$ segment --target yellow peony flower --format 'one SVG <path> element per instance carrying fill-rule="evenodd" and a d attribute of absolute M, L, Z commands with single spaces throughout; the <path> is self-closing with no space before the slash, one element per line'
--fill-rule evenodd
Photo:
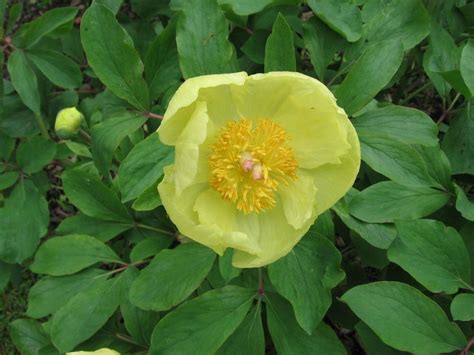
<path fill-rule="evenodd" d="M 287 254 L 302 237 L 320 214 L 335 204 L 352 186 L 360 166 L 360 149 L 357 135 L 345 112 L 337 106 L 334 96 L 321 82 L 302 74 L 289 72 L 276 72 L 248 76 L 245 72 L 231 74 L 211 75 L 189 79 L 180 87 L 170 102 L 158 132 L 162 143 L 175 146 L 175 164 L 165 168 L 165 176 L 158 188 L 163 204 L 172 220 L 182 234 L 211 248 L 221 256 L 227 248 L 234 248 L 233 265 L 240 268 L 257 267 L 271 263 Z"/>
<path fill-rule="evenodd" d="M 55 130 L 57 135 L 61 138 L 66 139 L 71 137 L 77 133 L 80 129 L 81 124 L 84 119 L 84 115 L 74 107 L 69 107 L 71 108 L 66 108 L 59 111 L 56 117 L 55 124 Z"/>
<path fill-rule="evenodd" d="M 84 355 L 88 354 L 103 355 L 120 355 L 120 353 L 116 351 L 107 348 L 103 348 L 98 350 L 90 352 L 86 351 L 70 352 L 66 353 L 66 355 Z"/>

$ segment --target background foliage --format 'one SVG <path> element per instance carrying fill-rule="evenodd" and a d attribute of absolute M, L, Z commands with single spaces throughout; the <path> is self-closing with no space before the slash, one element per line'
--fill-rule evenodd
<path fill-rule="evenodd" d="M 3 79 L 0 83 L 0 286 L 3 291 L 0 353 L 52 354 L 109 347 L 124 353 L 181 354 L 327 354 L 468 353 L 474 338 L 474 110 L 471 106 L 474 89 L 474 2 L 463 0 L 250 0 L 95 0 L 92 5 L 84 1 L 0 1 Z M 279 70 L 298 71 L 317 78 L 329 86 L 354 123 L 362 144 L 363 165 L 354 188 L 334 208 L 323 215 L 288 256 L 261 270 L 241 270 L 231 267 L 231 250 L 221 257 L 199 244 L 183 244 L 161 205 L 156 189 L 164 167 L 173 161 L 173 151 L 160 143 L 155 132 L 168 102 L 183 79 L 203 74 L 241 71 L 252 73 Z M 58 110 L 76 105 L 86 118 L 79 134 L 68 140 L 60 140 L 51 129 Z"/>

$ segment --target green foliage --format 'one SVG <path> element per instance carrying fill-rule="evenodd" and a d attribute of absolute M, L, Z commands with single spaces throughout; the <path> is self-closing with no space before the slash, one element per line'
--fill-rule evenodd
<path fill-rule="evenodd" d="M 54 354 L 107 347 L 125 354 L 334 354 L 471 353 L 474 347 L 474 108 L 474 5 L 473 1 L 391 0 L 170 0 L 94 0 L 78 6 L 52 8 L 52 1 L 18 2 L 0 0 L 1 73 L 0 88 L 0 289 L 3 293 L 0 309 L 0 353 Z M 240 72 L 296 71 L 318 79 L 333 92 L 338 104 L 349 115 L 359 137 L 363 163 L 354 187 L 330 210 L 321 215 L 302 240 L 286 256 L 259 270 L 234 268 L 231 248 L 220 255 L 186 238 L 168 218 L 157 189 L 165 167 L 174 162 L 175 150 L 161 143 L 156 132 L 173 95 L 183 80 L 201 75 Z M 54 133 L 55 116 L 61 109 L 74 106 L 85 117 L 78 132 L 67 139 Z M 187 106 L 179 114 L 186 120 Z M 220 128 L 208 125 L 209 132 Z"/>

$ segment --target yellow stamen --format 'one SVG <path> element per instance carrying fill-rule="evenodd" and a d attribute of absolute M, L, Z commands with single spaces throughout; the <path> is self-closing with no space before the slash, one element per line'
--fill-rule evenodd
<path fill-rule="evenodd" d="M 248 213 L 254 212 L 258 213 L 275 206 L 275 193 L 280 183 L 288 184 L 288 180 L 296 178 L 297 163 L 292 150 L 288 143 L 288 135 L 282 127 L 268 119 L 260 119 L 253 130 L 251 121 L 244 119 L 229 122 L 222 130 L 215 143 L 211 148 L 212 152 L 209 157 L 210 172 L 210 183 L 213 188 L 220 193 L 223 199 L 234 202 L 238 210 Z"/>

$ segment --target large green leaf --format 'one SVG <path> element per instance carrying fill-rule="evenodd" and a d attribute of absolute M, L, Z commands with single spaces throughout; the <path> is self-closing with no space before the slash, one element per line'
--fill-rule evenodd
<path fill-rule="evenodd" d="M 91 131 L 92 143 L 92 152 L 95 164 L 101 173 L 106 176 L 109 174 L 109 170 L 112 160 L 115 151 L 125 137 L 131 134 L 139 128 L 146 122 L 147 118 L 142 115 L 125 111 L 116 114 L 93 126 Z"/>
<path fill-rule="evenodd" d="M 28 299 L 28 308 L 26 313 L 29 317 L 36 318 L 41 318 L 54 313 L 78 293 L 85 289 L 87 289 L 101 278 L 95 278 L 106 271 L 96 269 L 88 269 L 73 275 L 54 277 L 47 276 L 42 278 L 29 290 Z"/>
<path fill-rule="evenodd" d="M 139 55 L 133 45 L 133 41 L 115 18 L 114 14 L 106 7 L 99 4 L 95 4 L 87 9 L 82 18 L 81 23 L 81 42 L 86 53 L 89 65 L 93 68 L 95 73 L 104 84 L 118 97 L 125 100 L 139 110 L 148 110 L 150 104 L 149 99 L 148 87 L 142 76 L 144 67 Z"/>
<path fill-rule="evenodd" d="M 172 164 L 174 159 L 174 151 L 171 147 L 163 145 L 159 139 L 158 134 L 154 133 L 136 145 L 122 162 L 119 168 L 119 178 L 120 188 L 122 195 L 122 201 L 127 202 L 137 197 L 156 182 L 163 174 L 163 168 L 167 165 Z M 155 193 L 158 194 L 158 192 L 155 188 Z"/>
<path fill-rule="evenodd" d="M 64 192 L 69 199 L 81 212 L 90 217 L 129 224 L 132 220 L 127 210 L 115 193 L 96 177 L 81 170 L 76 169 L 66 171 L 62 176 Z"/>
<path fill-rule="evenodd" d="M 250 307 L 256 291 L 234 286 L 227 286 L 221 289 L 212 290 L 182 305 L 174 311 L 167 314 L 158 324 L 153 333 L 150 354 L 188 354 L 205 355 L 214 353 L 237 328 L 244 319 Z"/>
<path fill-rule="evenodd" d="M 340 34 L 350 42 L 355 42 L 361 37 L 362 21 L 360 10 L 351 0 L 341 0 L 337 1 L 327 0 L 309 0 L 308 4 L 315 14 L 329 26 Z"/>
<path fill-rule="evenodd" d="M 337 51 L 343 44 L 343 39 L 326 25 L 315 17 L 303 23 L 303 38 L 305 46 L 309 52 L 311 63 L 321 81 L 324 81 L 327 66 L 332 62 Z"/>
<path fill-rule="evenodd" d="M 0 259 L 10 263 L 16 262 L 21 263 L 33 254 L 42 236 L 46 234 L 48 228 L 49 216 L 48 206 L 47 202 L 31 181 L 23 179 L 14 189 L 10 195 L 5 201 L 4 207 L 0 209 Z"/>
<path fill-rule="evenodd" d="M 50 341 L 48 335 L 42 327 L 41 324 L 34 320 L 26 319 L 17 319 L 10 324 L 10 336 L 17 349 L 21 352 L 22 355 L 40 355 L 40 349 L 50 344 Z"/>
<path fill-rule="evenodd" d="M 457 185 L 455 185 L 456 198 L 456 202 L 455 205 L 457 210 L 461 213 L 463 217 L 471 221 L 474 221 L 474 201 L 469 200 L 469 199 L 463 189 Z"/>
<path fill-rule="evenodd" d="M 460 64 L 460 71 L 464 82 L 468 88 L 472 97 L 474 94 L 474 70 L 473 66 L 474 60 L 474 40 L 470 38 L 465 45 L 462 50 Z"/>
<path fill-rule="evenodd" d="M 244 320 L 236 330 L 226 341 L 217 352 L 216 355 L 240 354 L 253 355 L 265 355 L 265 342 L 264 333 L 261 316 L 261 302 L 249 312 Z"/>
<path fill-rule="evenodd" d="M 345 198 L 338 202 L 333 208 L 333 209 L 346 226 L 360 235 L 360 237 L 373 246 L 382 249 L 387 249 L 396 237 L 396 231 L 393 225 L 385 224 L 366 223 L 350 215 L 348 205 L 352 199 L 347 194 Z"/>
<path fill-rule="evenodd" d="M 265 66 L 265 72 L 278 71 L 296 71 L 296 63 L 293 33 L 285 18 L 279 13 L 272 28 L 272 32 L 268 38 L 265 47 L 265 58 L 264 62 Z"/>
<path fill-rule="evenodd" d="M 450 122 L 450 126 L 446 134 L 442 143 L 442 147 L 451 163 L 452 171 L 455 174 L 469 174 L 474 175 L 474 141 L 472 138 L 474 135 L 474 108 L 471 109 L 472 100 L 467 103 L 465 108 Z"/>
<path fill-rule="evenodd" d="M 215 259 L 216 254 L 208 248 L 196 243 L 190 243 L 181 245 L 174 249 L 167 249 L 160 252 L 153 260 L 148 267 L 142 270 L 139 276 L 133 284 L 130 293 L 130 298 L 132 303 L 143 309 L 148 310 L 162 311 L 167 310 L 185 300 L 193 291 L 197 289 L 209 272 Z"/>
<path fill-rule="evenodd" d="M 465 337 L 456 324 L 450 322 L 448 318 L 439 305 L 415 288 L 402 283 L 396 282 L 380 281 L 354 287 L 346 292 L 341 298 L 352 310 L 361 319 L 387 344 L 397 349 L 414 353 L 440 353 L 458 351 L 464 348 L 466 341 Z"/>
<path fill-rule="evenodd" d="M 113 314 L 119 305 L 120 299 L 120 276 L 113 279 L 107 280 L 102 278 L 91 286 L 79 293 L 69 300 L 69 302 L 57 311 L 52 318 L 50 332 L 52 342 L 60 352 L 64 353 L 72 350 L 80 343 L 89 338 L 101 328 Z"/>
<path fill-rule="evenodd" d="M 185 78 L 208 74 L 233 72 L 238 71 L 238 64 L 236 58 L 235 48 L 228 39 L 229 33 L 229 25 L 225 17 L 216 0 L 190 0 L 182 3 L 182 12 L 178 21 L 176 39 L 181 69 Z"/>
<path fill-rule="evenodd" d="M 399 41 L 391 40 L 376 43 L 368 47 L 356 62 L 352 65 L 348 74 L 335 93 L 339 105 L 344 108 L 348 115 L 352 115 L 361 109 L 372 100 L 374 96 L 388 84 L 397 71 L 401 64 L 403 59 L 403 47 Z"/>
<path fill-rule="evenodd" d="M 421 0 L 393 0 L 389 1 L 381 0 L 367 0 L 363 7 L 362 18 L 364 23 L 363 28 L 363 33 L 360 44 L 367 42 L 371 43 L 386 40 L 395 40 L 403 45 L 404 50 L 411 49 L 425 38 L 429 34 L 430 28 L 430 17 Z"/>
<path fill-rule="evenodd" d="M 344 347 L 330 327 L 321 322 L 311 335 L 307 334 L 299 325 L 296 320 L 293 312 L 289 303 L 277 295 L 273 294 L 268 294 L 266 298 L 267 319 L 269 331 L 276 349 L 279 355 L 310 354 L 320 354 L 343 355 L 347 354 Z"/>
<path fill-rule="evenodd" d="M 57 148 L 56 144 L 52 141 L 39 136 L 36 136 L 22 141 L 17 150 L 16 155 L 17 162 L 21 166 L 23 171 L 31 174 L 39 171 L 53 160 L 56 154 Z"/>
<path fill-rule="evenodd" d="M 395 221 L 398 234 L 398 238 L 393 242 L 388 251 L 388 258 L 393 262 L 399 265 L 430 291 L 436 293 L 444 292 L 449 294 L 457 292 L 459 288 L 471 288 L 470 262 L 468 252 L 462 238 L 456 230 L 438 221 L 421 219 L 412 221 Z"/>
<path fill-rule="evenodd" d="M 27 107 L 37 115 L 41 113 L 41 101 L 36 74 L 26 56 L 23 50 L 15 50 L 10 55 L 7 65 L 11 80 L 14 87 L 21 99 Z"/>
<path fill-rule="evenodd" d="M 277 292 L 286 298 L 293 306 L 296 318 L 301 327 L 310 335 L 324 317 L 332 302 L 331 289 L 335 287 L 345 276 L 344 272 L 340 269 L 341 255 L 332 242 L 326 238 L 308 235 L 293 248 L 288 255 L 269 265 L 268 272 L 270 279 Z"/>
<path fill-rule="evenodd" d="M 405 354 L 390 347 L 381 341 L 381 340 L 366 324 L 360 321 L 355 325 L 356 332 L 362 346 L 367 355 L 378 355 L 382 354 L 385 355 L 398 355 Z"/>
<path fill-rule="evenodd" d="M 43 243 L 36 253 L 34 261 L 31 267 L 32 272 L 58 276 L 72 274 L 98 262 L 117 263 L 124 264 L 121 260 L 110 247 L 93 237 L 85 235 L 71 235 L 52 238 Z"/>
<path fill-rule="evenodd" d="M 357 131 L 358 136 L 362 139 L 375 137 L 380 138 L 389 138 L 405 144 L 417 144 L 427 146 L 436 146 L 438 141 L 437 135 L 438 133 L 438 128 L 431 118 L 422 111 L 416 109 L 400 106 L 390 105 L 381 108 L 377 108 L 366 112 L 356 118 L 352 121 Z"/>
<path fill-rule="evenodd" d="M 62 7 L 50 10 L 40 17 L 29 23 L 22 26 L 15 36 L 14 43 L 17 47 L 24 48 L 29 48 L 36 44 L 44 37 L 52 33 L 59 28 L 67 24 L 71 24 L 78 11 L 78 7 Z"/>
<path fill-rule="evenodd" d="M 392 222 L 398 219 L 417 219 L 429 215 L 442 207 L 448 202 L 450 195 L 442 191 L 433 189 L 428 187 L 414 187 L 401 185 L 391 181 L 387 181 L 372 185 L 361 192 L 353 198 L 349 206 L 349 210 L 352 215 L 366 222 L 373 223 L 381 223 Z"/>
<path fill-rule="evenodd" d="M 139 270 L 133 267 L 129 267 L 122 275 L 120 304 L 120 308 L 123 318 L 125 327 L 134 340 L 141 344 L 149 346 L 152 332 L 160 317 L 159 313 L 151 311 L 145 311 L 135 306 L 130 300 L 129 295 L 129 291 L 135 279 L 139 276 Z"/>
<path fill-rule="evenodd" d="M 454 320 L 469 321 L 474 320 L 474 294 L 468 294 L 464 293 L 462 294 L 458 294 L 453 300 L 450 306 L 450 310 Z"/>
<path fill-rule="evenodd" d="M 42 73 L 54 84 L 60 87 L 68 89 L 73 89 L 79 87 L 82 82 L 82 75 L 78 65 L 68 57 L 58 51 L 38 49 L 27 52 L 27 56 Z"/>
<path fill-rule="evenodd" d="M 78 234 L 84 234 L 92 236 L 104 242 L 105 242 L 115 237 L 125 231 L 132 228 L 133 224 L 122 223 L 110 221 L 106 221 L 90 217 L 80 213 L 78 214 L 67 218 L 61 221 L 55 232 L 59 235 Z"/>
<path fill-rule="evenodd" d="M 164 94 L 167 89 L 176 84 L 179 83 L 181 76 L 181 71 L 179 66 L 178 55 L 175 36 L 176 34 L 176 21 L 172 21 L 161 33 L 157 35 L 147 51 L 144 63 L 145 65 L 145 76 L 150 86 L 150 93 L 151 99 L 155 99 Z"/>

